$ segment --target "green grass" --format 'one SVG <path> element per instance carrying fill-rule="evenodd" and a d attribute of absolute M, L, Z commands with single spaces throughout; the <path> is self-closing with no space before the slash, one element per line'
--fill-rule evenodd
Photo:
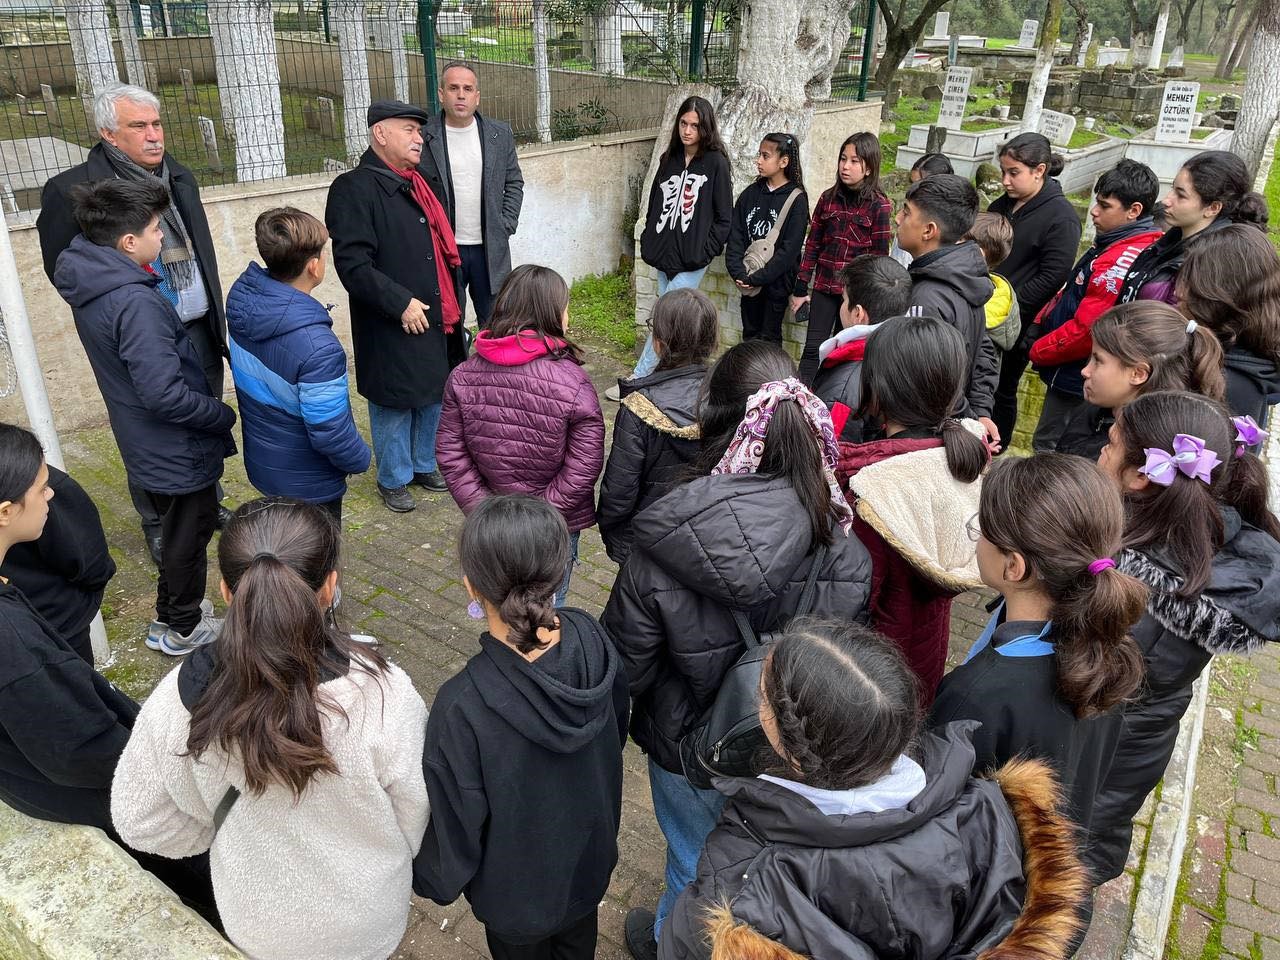
<path fill-rule="evenodd" d="M 608 274 L 583 277 L 573 284 L 570 293 L 569 315 L 570 319 L 569 334 L 574 338 L 580 332 L 594 341 L 614 346 L 623 354 L 629 357 L 634 354 L 636 343 L 634 300 L 631 287 L 631 271 L 627 269 Z"/>
<path fill-rule="evenodd" d="M 1269 208 L 1272 212 L 1268 229 L 1268 235 L 1279 252 L 1280 250 L 1280 160 L 1274 161 L 1266 184 L 1264 194 Z"/>
<path fill-rule="evenodd" d="M 937 122 L 941 102 L 927 101 L 920 97 L 909 97 L 903 96 L 892 110 L 895 128 L 893 132 L 883 134 L 880 138 L 884 167 L 889 168 L 896 166 L 897 149 L 907 142 L 911 125 Z M 973 85 L 970 91 L 978 100 L 967 105 L 968 116 L 962 128 L 971 132 L 1005 125 L 1009 122 L 988 117 L 974 116 L 989 111 L 992 106 L 1008 102 L 994 97 L 994 85 Z"/>

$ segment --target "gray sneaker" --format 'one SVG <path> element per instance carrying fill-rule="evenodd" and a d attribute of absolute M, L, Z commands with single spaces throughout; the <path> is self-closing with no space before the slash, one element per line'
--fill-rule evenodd
<path fill-rule="evenodd" d="M 387 488 L 377 483 L 376 488 L 386 507 L 391 511 L 401 513 L 413 511 L 416 507 L 416 502 L 406 486 L 394 488 Z"/>
<path fill-rule="evenodd" d="M 168 629 L 168 624 L 157 620 L 151 620 L 144 642 L 149 649 L 157 651 L 162 650 L 162 640 Z M 212 602 L 208 599 L 203 599 L 200 605 L 202 616 L 212 616 L 214 608 Z"/>
<path fill-rule="evenodd" d="M 192 629 L 189 634 L 183 635 L 171 628 L 166 631 L 160 641 L 162 652 L 170 656 L 180 657 L 191 653 L 198 647 L 217 640 L 224 620 L 202 612 L 202 617 Z"/>
<path fill-rule="evenodd" d="M 604 396 L 606 400 L 613 402 L 620 402 L 621 396 L 620 391 L 620 387 L 617 383 L 604 390 Z"/>

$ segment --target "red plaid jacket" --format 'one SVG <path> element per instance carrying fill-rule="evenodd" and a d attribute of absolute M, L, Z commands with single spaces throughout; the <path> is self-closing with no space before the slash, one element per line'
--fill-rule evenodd
<path fill-rule="evenodd" d="M 862 254 L 888 255 L 891 238 L 892 207 L 888 197 L 877 191 L 869 202 L 857 203 L 848 198 L 846 191 L 831 187 L 822 194 L 812 215 L 809 233 L 800 263 L 794 290 L 795 296 L 803 296 L 810 292 L 810 280 L 814 290 L 839 296 L 843 292 L 838 273 L 853 259 Z"/>

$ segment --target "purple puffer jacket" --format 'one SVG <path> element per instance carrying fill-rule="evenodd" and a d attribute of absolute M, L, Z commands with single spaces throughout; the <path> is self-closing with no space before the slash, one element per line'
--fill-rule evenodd
<path fill-rule="evenodd" d="M 531 333 L 495 339 L 483 330 L 476 339 L 476 354 L 452 371 L 445 387 L 436 444 L 436 461 L 457 504 L 466 514 L 491 494 L 523 493 L 541 497 L 561 511 L 571 533 L 596 524 L 594 488 L 604 460 L 604 425 L 596 391 L 584 368 L 568 356 L 555 356 L 541 338 Z"/>

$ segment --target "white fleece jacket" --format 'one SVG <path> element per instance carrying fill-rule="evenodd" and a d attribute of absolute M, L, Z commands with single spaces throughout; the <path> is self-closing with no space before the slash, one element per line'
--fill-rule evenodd
<path fill-rule="evenodd" d="M 249 957 L 267 960 L 387 960 L 404 934 L 410 902 L 411 864 L 425 832 L 429 808 L 421 763 L 427 710 L 406 674 L 395 666 L 379 677 L 355 670 L 318 688 L 347 712 L 323 711 L 325 742 L 341 772 L 315 777 L 296 802 L 290 789 L 274 784 L 256 798 L 246 791 L 242 766 L 215 748 L 195 760 L 185 755 L 190 717 L 179 696 L 177 668 L 167 675 L 144 705 L 114 775 L 111 802 L 112 819 L 123 841 L 140 850 L 176 859 L 209 850 L 215 896 L 229 939 Z M 213 813 L 231 784 L 242 792 L 214 838 Z"/>

